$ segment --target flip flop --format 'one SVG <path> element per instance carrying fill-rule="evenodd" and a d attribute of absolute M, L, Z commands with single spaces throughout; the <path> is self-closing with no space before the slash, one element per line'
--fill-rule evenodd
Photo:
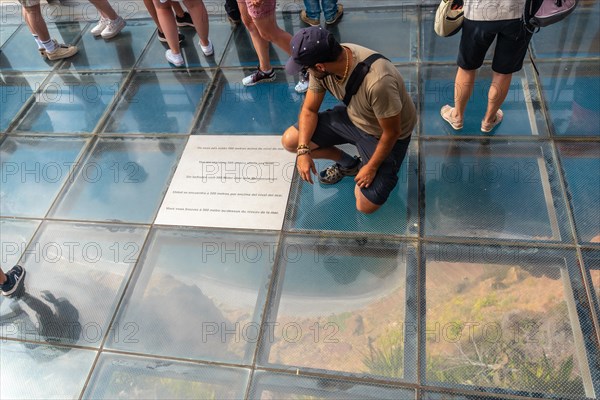
<path fill-rule="evenodd" d="M 492 131 L 496 126 L 502 122 L 503 118 L 503 114 L 502 110 L 499 109 L 496 113 L 495 120 L 491 123 L 486 123 L 482 121 L 481 126 L 481 131 L 485 133 L 488 133 Z"/>
<path fill-rule="evenodd" d="M 440 113 L 441 117 L 447 122 L 449 123 L 451 127 L 455 130 L 459 130 L 463 128 L 463 121 L 459 121 L 458 119 L 452 117 L 452 113 L 454 109 L 455 108 L 448 106 L 450 105 L 445 105 L 441 108 Z"/>

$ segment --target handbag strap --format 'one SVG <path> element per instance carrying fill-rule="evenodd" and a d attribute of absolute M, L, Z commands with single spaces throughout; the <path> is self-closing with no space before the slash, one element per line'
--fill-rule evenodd
<path fill-rule="evenodd" d="M 377 60 L 381 58 L 387 59 L 389 62 L 389 59 L 378 53 L 374 53 L 368 57 L 364 60 L 358 63 L 354 69 L 347 82 L 345 88 L 345 94 L 343 102 L 347 107 L 353 95 L 357 92 L 363 81 L 365 77 L 369 71 L 372 64 Z"/>

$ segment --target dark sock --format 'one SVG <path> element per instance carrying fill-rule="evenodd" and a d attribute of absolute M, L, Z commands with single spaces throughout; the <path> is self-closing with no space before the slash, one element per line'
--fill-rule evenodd
<path fill-rule="evenodd" d="M 338 162 L 342 167 L 346 168 L 350 168 L 355 166 L 357 161 L 354 157 L 345 152 L 342 151 L 342 156 L 340 160 Z"/>

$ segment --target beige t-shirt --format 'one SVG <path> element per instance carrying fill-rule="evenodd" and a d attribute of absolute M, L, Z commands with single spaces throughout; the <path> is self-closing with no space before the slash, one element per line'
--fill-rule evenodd
<path fill-rule="evenodd" d="M 415 106 L 405 87 L 402 76 L 393 64 L 384 59 L 379 59 L 374 62 L 357 92 L 351 99 L 347 109 L 350 120 L 358 127 L 364 131 L 378 138 L 383 134 L 377 118 L 387 118 L 400 114 L 401 132 L 400 140 L 410 136 L 416 123 L 417 118 Z M 339 100 L 343 100 L 345 93 L 345 85 L 354 68 L 349 69 L 346 80 L 338 83 L 332 74 L 321 80 L 311 75 L 309 82 L 309 90 L 320 92 L 328 90 Z M 376 51 L 354 44 L 343 43 L 342 45 L 352 50 L 353 66 L 362 61 Z"/>

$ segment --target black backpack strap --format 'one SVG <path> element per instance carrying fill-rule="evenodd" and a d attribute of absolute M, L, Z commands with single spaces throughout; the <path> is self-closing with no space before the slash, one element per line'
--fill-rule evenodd
<path fill-rule="evenodd" d="M 345 87 L 345 94 L 343 102 L 347 107 L 353 95 L 357 92 L 363 81 L 365 77 L 369 71 L 372 64 L 377 60 L 381 58 L 388 59 L 382 55 L 378 53 L 374 53 L 362 61 L 357 64 L 349 78 Z"/>

